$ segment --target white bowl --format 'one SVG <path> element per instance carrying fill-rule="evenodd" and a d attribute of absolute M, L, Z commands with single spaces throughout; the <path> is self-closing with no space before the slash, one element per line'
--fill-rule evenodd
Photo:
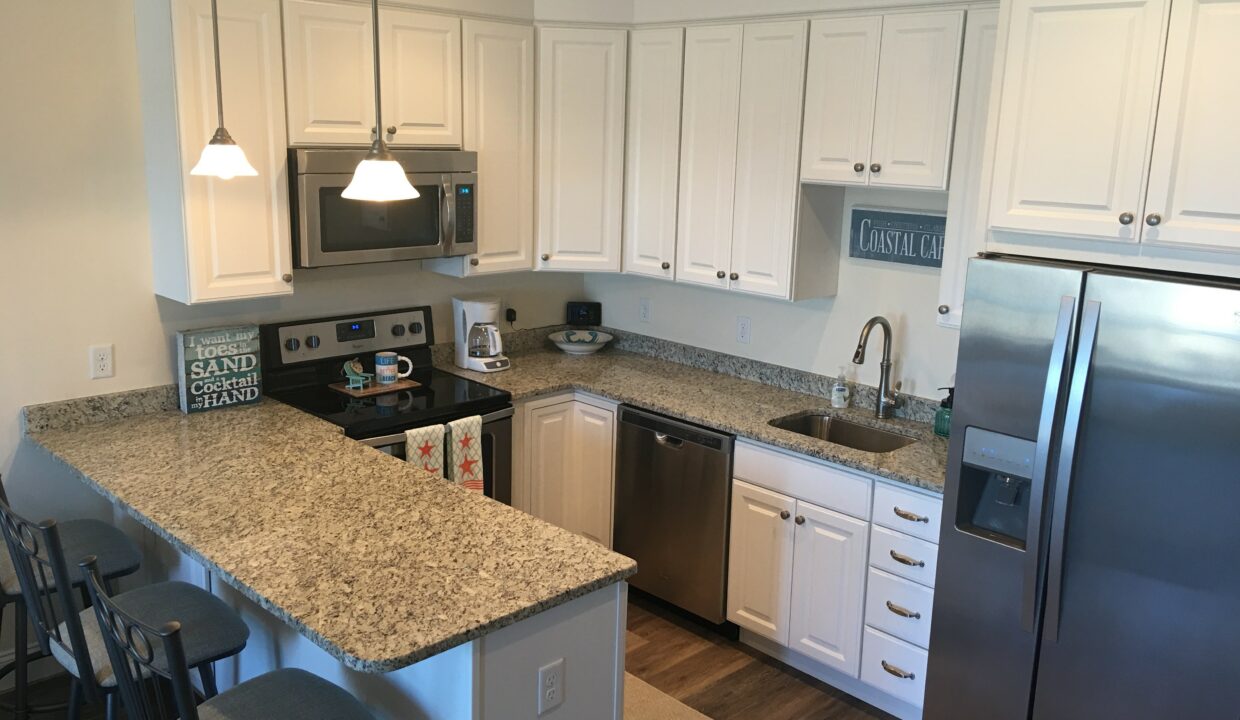
<path fill-rule="evenodd" d="M 613 336 L 607 333 L 596 331 L 574 330 L 554 332 L 547 337 L 561 350 L 571 355 L 587 355 L 592 354 L 603 348 L 607 343 L 613 340 Z"/>

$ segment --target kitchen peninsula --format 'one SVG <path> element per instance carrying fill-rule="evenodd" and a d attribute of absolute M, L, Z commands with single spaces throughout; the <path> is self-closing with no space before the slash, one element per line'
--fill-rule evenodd
<path fill-rule="evenodd" d="M 250 644 L 239 657 L 216 668 L 223 687 L 277 667 L 304 667 L 347 688 L 384 717 L 476 718 L 534 716 L 538 669 L 563 657 L 575 691 L 562 699 L 574 717 L 621 717 L 626 579 L 637 570 L 634 561 L 509 507 L 471 493 L 343 436 L 339 428 L 276 401 L 188 416 L 176 411 L 172 387 L 151 389 L 25 408 L 27 437 L 153 533 L 144 543 L 148 567 L 169 577 L 204 584 L 238 610 L 253 629 Z"/>

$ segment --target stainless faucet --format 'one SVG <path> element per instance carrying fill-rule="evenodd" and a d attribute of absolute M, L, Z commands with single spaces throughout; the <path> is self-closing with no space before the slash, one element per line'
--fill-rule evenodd
<path fill-rule="evenodd" d="M 895 385 L 895 389 L 891 389 L 890 373 L 892 365 L 891 358 L 891 348 L 892 330 L 889 322 L 883 316 L 875 316 L 868 321 L 863 328 L 852 362 L 858 365 L 864 364 L 866 349 L 870 334 L 876 324 L 883 329 L 883 354 L 880 366 L 880 378 L 874 415 L 878 418 L 890 418 L 894 410 L 901 403 L 897 391 L 900 387 L 899 381 Z"/>

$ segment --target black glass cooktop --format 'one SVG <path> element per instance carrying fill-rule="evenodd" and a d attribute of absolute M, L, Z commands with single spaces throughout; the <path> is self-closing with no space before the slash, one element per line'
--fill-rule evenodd
<path fill-rule="evenodd" d="M 399 432 L 410 428 L 477 414 L 485 414 L 509 406 L 511 394 L 446 372 L 433 369 L 416 369 L 409 378 L 419 383 L 421 387 L 365 398 L 353 398 L 323 385 L 268 391 L 268 396 L 343 427 L 349 437 L 363 439 Z"/>

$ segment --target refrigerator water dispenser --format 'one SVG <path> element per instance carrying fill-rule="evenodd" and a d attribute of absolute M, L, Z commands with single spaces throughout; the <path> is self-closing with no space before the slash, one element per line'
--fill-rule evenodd
<path fill-rule="evenodd" d="M 967 427 L 964 446 L 956 517 L 958 530 L 1024 550 L 1026 540 L 1033 461 L 1036 446 L 1034 442 L 975 427 Z"/>

